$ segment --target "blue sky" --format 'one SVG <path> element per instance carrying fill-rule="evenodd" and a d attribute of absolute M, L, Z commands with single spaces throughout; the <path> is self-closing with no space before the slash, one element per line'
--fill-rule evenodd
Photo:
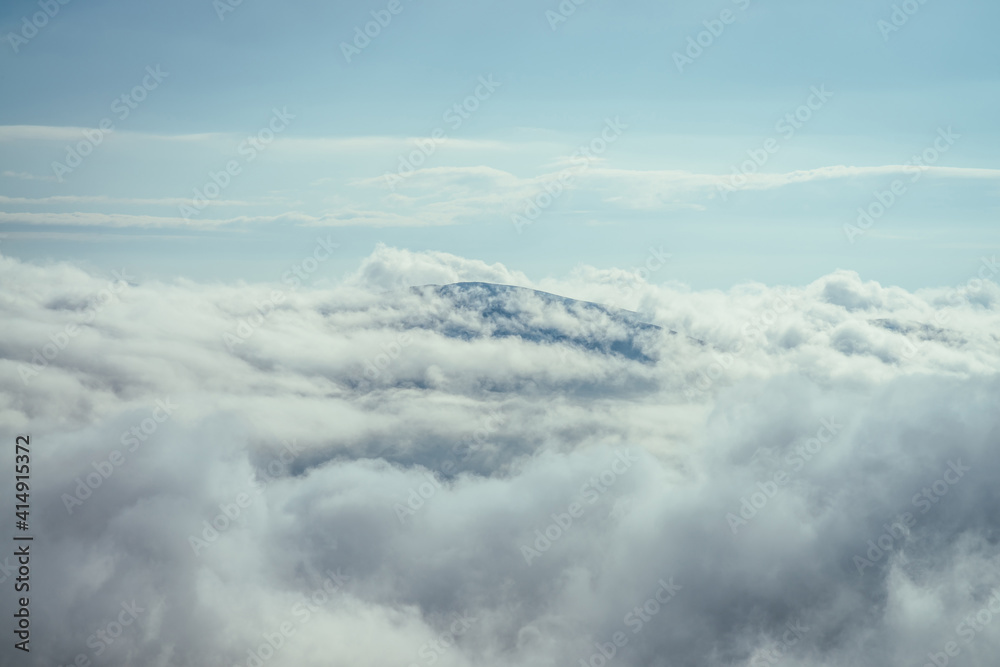
<path fill-rule="evenodd" d="M 139 277 L 272 281 L 327 235 L 341 245 L 321 280 L 349 272 L 380 243 L 413 250 L 437 250 L 504 264 L 535 277 L 564 274 L 579 264 L 627 268 L 640 264 L 654 245 L 672 253 L 672 264 L 655 278 L 722 288 L 745 280 L 798 285 L 840 268 L 908 289 L 964 283 L 1000 246 L 997 220 L 1000 177 L 996 123 L 999 6 L 979 0 L 811 3 L 753 0 L 698 2 L 526 2 L 430 2 L 411 0 L 340 3 L 243 1 L 223 12 L 209 0 L 184 0 L 156 5 L 112 1 L 54 0 L 36 33 L 23 26 L 42 10 L 37 2 L 15 0 L 0 8 L 0 66 L 6 90 L 0 114 L 0 252 L 35 261 L 71 260 L 102 271 L 126 266 Z M 387 24 L 347 61 L 343 47 L 375 17 Z M 860 235 L 847 232 L 860 208 L 879 211 L 877 191 L 888 205 Z M 83 141 L 90 153 L 68 172 L 52 166 Z M 196 191 L 212 190 L 212 175 L 226 184 L 204 209 L 193 207 Z M 415 171 L 389 188 L 385 173 L 396 173 L 402 160 Z M 723 199 L 719 183 L 734 185 L 733 171 L 753 172 Z M 544 204 L 530 225 L 513 224 L 534 202 Z M 931 168 L 915 172 L 910 159 L 926 152 Z M 797 112 L 802 119 L 792 134 L 782 119 Z M 693 56 L 679 72 L 675 53 Z M 599 149 L 581 158 L 581 145 Z"/>

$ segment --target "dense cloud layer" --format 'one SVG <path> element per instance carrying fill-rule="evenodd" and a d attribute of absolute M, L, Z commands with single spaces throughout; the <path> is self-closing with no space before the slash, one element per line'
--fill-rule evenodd
<path fill-rule="evenodd" d="M 128 277 L 94 276 L 67 265 L 36 266 L 0 257 L 0 420 L 11 446 L 16 433 L 31 433 L 33 449 L 32 665 L 69 664 L 80 656 L 101 665 L 512 665 L 604 665 L 616 665 L 757 666 L 923 665 L 933 658 L 968 665 L 996 664 L 1000 651 L 1000 511 L 998 491 L 1000 289 L 990 281 L 911 293 L 839 271 L 802 288 L 743 285 L 725 293 L 653 286 L 630 272 L 582 268 L 567 278 L 536 282 L 501 265 L 379 247 L 354 274 L 332 289 L 306 290 L 293 279 L 274 285 L 138 284 Z M 408 287 L 458 282 L 505 283 L 526 289 Z M 13 614 L 10 574 L 4 570 L 3 614 Z M 3 503 L 12 512 L 11 474 L 2 475 Z M 533 289 L 606 305 L 601 308 L 535 293 Z"/>

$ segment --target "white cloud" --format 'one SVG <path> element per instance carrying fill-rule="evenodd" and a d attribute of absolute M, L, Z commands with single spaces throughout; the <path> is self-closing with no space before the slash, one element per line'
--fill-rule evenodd
<path fill-rule="evenodd" d="M 86 196 L 80 195 L 64 195 L 32 198 L 24 197 L 12 197 L 0 195 L 0 204 L 46 205 L 51 204 L 98 204 L 171 206 L 190 205 L 190 198 L 130 198 L 112 197 L 101 195 Z M 206 205 L 211 206 L 246 206 L 253 205 L 253 202 L 237 200 L 217 200 L 206 200 Z"/>
<path fill-rule="evenodd" d="M 37 180 L 54 182 L 57 180 L 55 177 L 46 175 L 38 175 L 27 172 L 17 172 L 9 170 L 6 170 L 0 173 L 3 177 L 19 179 L 20 180 Z"/>
<path fill-rule="evenodd" d="M 99 128 L 72 126 L 12 125 L 0 125 L 0 142 L 21 141 L 44 141 L 69 142 L 83 140 L 85 132 L 91 132 L 100 131 Z M 115 134 L 129 136 L 135 138 L 186 142 L 212 140 L 226 135 L 215 133 L 173 134 L 160 134 L 136 132 L 125 130 L 114 130 Z"/>
<path fill-rule="evenodd" d="M 33 652 L 48 663 L 66 664 L 88 649 L 87 639 L 134 599 L 145 611 L 100 658 L 102 664 L 240 664 L 286 621 L 294 628 L 266 665 L 431 664 L 512 666 L 579 663 L 623 631 L 629 642 L 615 651 L 617 665 L 650 665 L 668 655 L 676 665 L 746 666 L 781 643 L 789 623 L 802 631 L 784 663 L 815 667 L 846 664 L 917 664 L 954 639 L 973 663 L 994 663 L 1000 647 L 990 627 L 965 644 L 955 627 L 1000 585 L 995 498 L 1000 289 L 990 281 L 912 293 L 839 271 L 801 287 L 738 286 L 727 292 L 651 286 L 633 277 L 623 305 L 642 308 L 662 330 L 640 329 L 628 316 L 523 290 L 409 290 L 408 285 L 469 281 L 515 284 L 602 302 L 619 291 L 623 272 L 588 268 L 537 282 L 501 264 L 379 246 L 344 283 L 327 290 L 296 290 L 290 285 L 205 285 L 187 281 L 122 285 L 110 301 L 100 296 L 112 280 L 63 264 L 40 266 L 1 257 L 0 422 L 7 433 L 31 433 L 34 447 L 33 527 L 39 547 L 32 564 L 39 574 Z M 62 497 L 102 466 L 130 429 L 149 425 L 158 399 L 179 406 L 69 515 Z M 225 509 L 235 516 L 198 555 L 188 541 Z M 303 617 L 294 613 L 338 569 L 350 578 Z M 668 603 L 636 612 L 670 579 L 682 587 Z M 468 628 L 434 649 L 430 643 L 455 624 L 455 614 L 467 614 Z M 758 506 L 734 534 L 728 517 L 752 499 Z M 859 574 L 855 558 L 880 540 L 887 545 Z M 936 485 L 955 460 L 968 467 L 959 478 Z M 35 351 L 53 356 L 23 382 Z M 913 501 L 925 488 L 935 500 L 926 513 Z M 891 525 L 905 511 L 915 520 L 901 529 Z M 629 359 L 624 343 L 639 347 L 644 356 Z M 786 476 L 770 493 L 776 471 Z M 526 563 L 525 545 L 539 553 Z"/>

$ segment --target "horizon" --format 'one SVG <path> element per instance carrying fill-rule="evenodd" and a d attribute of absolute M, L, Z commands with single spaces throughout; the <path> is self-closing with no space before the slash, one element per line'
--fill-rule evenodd
<path fill-rule="evenodd" d="M 669 278 L 702 288 L 727 288 L 746 281 L 800 285 L 842 268 L 910 290 L 958 283 L 1000 245 L 996 224 L 1000 143 L 990 112 L 999 95 L 993 63 L 1000 47 L 982 33 L 1000 8 L 982 0 L 963 0 L 951 10 L 912 0 L 905 12 L 856 0 L 833 7 L 735 0 L 709 8 L 693 2 L 612 7 L 596 3 L 487 3 L 475 11 L 460 4 L 429 5 L 400 0 L 395 14 L 380 3 L 357 5 L 298 1 L 273 12 L 266 4 L 184 1 L 139 12 L 120 2 L 58 4 L 54 14 L 31 32 L 35 3 L 10 3 L 0 10 L 0 71 L 13 88 L 35 92 L 7 99 L 0 112 L 0 215 L 5 253 L 28 261 L 82 261 L 107 272 L 130 257 L 146 277 L 260 281 L 295 257 L 316 233 L 335 233 L 343 247 L 330 266 L 344 274 L 382 243 L 416 252 L 436 250 L 519 268 L 537 277 L 565 275 L 578 265 L 625 268 L 640 260 L 649 246 L 663 246 L 675 257 Z M 113 36 L 129 51 L 126 58 L 92 46 Z M 257 37 L 259 33 L 293 37 L 302 53 Z M 359 53 L 344 52 L 365 28 L 374 35 Z M 965 11 L 983 19 L 971 25 L 959 19 Z"/>

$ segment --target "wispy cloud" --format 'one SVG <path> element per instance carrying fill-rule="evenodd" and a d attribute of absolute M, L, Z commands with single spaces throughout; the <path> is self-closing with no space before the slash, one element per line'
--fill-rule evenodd
<path fill-rule="evenodd" d="M 17 172 L 9 170 L 0 172 L 0 176 L 22 180 L 36 180 L 41 181 L 56 182 L 57 180 L 54 176 L 46 175 L 38 175 L 26 172 Z"/>
<path fill-rule="evenodd" d="M 0 125 L 0 142 L 25 141 L 52 141 L 63 142 L 80 140 L 85 131 L 101 131 L 97 128 L 78 126 L 13 125 Z M 178 134 L 134 132 L 126 130 L 114 130 L 115 135 L 124 135 L 168 141 L 202 141 L 227 136 L 219 133 Z"/>
<path fill-rule="evenodd" d="M 79 226 L 155 228 L 166 227 L 189 228 L 212 228 L 244 222 L 253 222 L 252 218 L 212 219 L 197 219 L 187 220 L 181 217 L 173 217 L 127 214 L 116 214 L 88 212 L 53 213 L 7 212 L 0 212 L 0 224 L 53 225 Z"/>
<path fill-rule="evenodd" d="M 35 198 L 21 197 L 12 197 L 0 195 L 0 204 L 46 205 L 53 204 L 143 205 L 158 206 L 177 206 L 189 203 L 191 199 L 185 198 L 124 198 L 101 195 L 61 195 Z M 207 206 L 251 206 L 261 202 L 243 200 L 207 200 Z"/>
<path fill-rule="evenodd" d="M 612 167 L 605 160 L 582 170 L 576 165 L 527 176 L 486 164 L 466 166 L 437 166 L 417 170 L 391 187 L 384 175 L 356 177 L 325 177 L 311 182 L 308 187 L 322 186 L 332 191 L 329 196 L 311 199 L 296 189 L 277 190 L 274 194 L 255 198 L 206 200 L 215 208 L 230 207 L 242 215 L 190 218 L 156 215 L 154 207 L 186 205 L 190 200 L 180 197 L 116 197 L 105 195 L 54 195 L 42 197 L 0 196 L 0 205 L 43 207 L 76 206 L 101 207 L 147 207 L 147 210 L 124 212 L 94 211 L 0 212 L 0 223 L 112 227 L 209 229 L 227 226 L 282 224 L 309 226 L 392 228 L 453 225 L 510 216 L 569 171 L 574 175 L 561 186 L 575 197 L 565 200 L 575 213 L 594 214 L 618 210 L 664 211 L 682 209 L 705 210 L 726 176 L 683 169 L 646 170 Z M 748 174 L 737 189 L 751 191 L 771 190 L 810 183 L 886 178 L 917 174 L 917 166 L 892 164 L 875 166 L 834 165 L 786 172 Z M 921 176 L 995 182 L 1000 180 L 1000 169 L 934 166 L 921 168 Z M 326 145 L 356 148 L 389 139 L 368 137 L 341 141 L 332 139 Z M 264 215 L 257 214 L 264 206 L 271 209 Z M 279 210 L 292 205 L 294 210 Z"/>

